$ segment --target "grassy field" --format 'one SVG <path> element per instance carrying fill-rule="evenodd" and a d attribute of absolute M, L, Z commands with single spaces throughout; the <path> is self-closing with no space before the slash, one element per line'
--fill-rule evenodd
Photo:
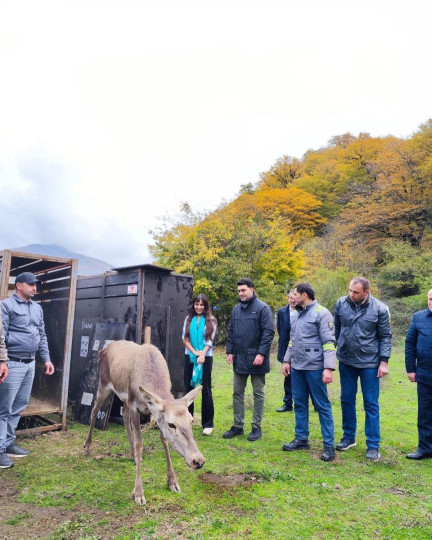
<path fill-rule="evenodd" d="M 38 538 L 62 539 L 239 538 L 282 538 L 341 539 L 380 538 L 385 539 L 432 538 L 432 461 L 413 462 L 405 459 L 405 453 L 416 448 L 416 388 L 405 377 L 402 349 L 397 347 L 391 361 L 391 374 L 382 381 L 381 400 L 382 457 L 379 463 L 365 462 L 364 419 L 360 394 L 358 403 L 359 429 L 356 448 L 339 454 L 333 463 L 323 463 L 319 458 L 322 446 L 318 417 L 311 409 L 311 451 L 288 453 L 281 450 L 283 444 L 294 437 L 294 414 L 274 411 L 281 404 L 283 382 L 278 363 L 274 362 L 266 384 L 267 397 L 262 440 L 252 443 L 245 440 L 250 426 L 252 403 L 250 385 L 247 391 L 246 435 L 227 441 L 221 434 L 232 425 L 232 373 L 223 354 L 216 355 L 214 369 L 215 431 L 211 437 L 202 437 L 198 414 L 194 434 L 207 463 L 199 473 L 190 471 L 181 457 L 172 451 L 173 463 L 183 492 L 177 495 L 166 488 L 166 471 L 164 454 L 157 429 L 144 429 L 143 479 L 147 505 L 139 508 L 130 497 L 134 483 L 134 464 L 128 457 L 128 443 L 123 427 L 111 423 L 107 432 L 95 432 L 92 457 L 84 458 L 82 449 L 87 427 L 72 423 L 66 433 L 56 432 L 20 441 L 33 452 L 28 458 L 19 460 L 14 468 L 0 471 L 0 537 L 5 539 Z M 337 441 L 341 435 L 341 414 L 339 398 L 339 377 L 329 387 L 335 420 Z M 200 411 L 200 397 L 195 411 Z"/>

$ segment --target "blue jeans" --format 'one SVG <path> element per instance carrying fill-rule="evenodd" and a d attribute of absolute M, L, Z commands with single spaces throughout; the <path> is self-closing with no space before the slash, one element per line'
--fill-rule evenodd
<path fill-rule="evenodd" d="M 35 360 L 27 364 L 17 362 L 10 360 L 8 364 L 9 369 L 9 373 L 3 384 L 0 385 L 0 453 L 3 453 L 15 440 L 15 430 L 18 424 L 20 417 L 20 413 L 27 407 L 31 393 L 35 371 Z"/>
<path fill-rule="evenodd" d="M 306 440 L 309 438 L 309 395 L 311 395 L 315 408 L 318 413 L 320 422 L 324 446 L 334 447 L 334 424 L 331 406 L 328 396 L 327 385 L 322 382 L 322 378 L 323 370 L 297 370 L 291 367 L 291 378 L 293 397 L 295 405 L 294 409 L 295 413 L 295 435 L 297 439 Z"/>
<path fill-rule="evenodd" d="M 339 362 L 341 389 L 342 422 L 343 432 L 343 437 L 347 439 L 354 440 L 356 436 L 356 429 L 357 425 L 356 414 L 356 398 L 358 382 L 358 378 L 360 378 L 365 414 L 365 426 L 366 444 L 368 449 L 379 449 L 380 443 L 379 402 L 379 379 L 377 376 L 378 368 L 369 368 L 361 369 Z"/>

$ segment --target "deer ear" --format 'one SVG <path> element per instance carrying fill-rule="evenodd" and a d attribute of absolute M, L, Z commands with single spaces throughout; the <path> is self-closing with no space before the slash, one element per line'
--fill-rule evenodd
<path fill-rule="evenodd" d="M 158 396 L 152 392 L 148 390 L 143 388 L 142 386 L 138 386 L 140 391 L 144 396 L 146 400 L 155 405 L 155 406 L 161 413 L 164 409 L 164 403 L 162 399 Z"/>
<path fill-rule="evenodd" d="M 192 390 L 182 398 L 182 399 L 186 401 L 187 407 L 189 407 L 193 402 L 201 390 L 202 388 L 201 384 L 194 389 Z"/>

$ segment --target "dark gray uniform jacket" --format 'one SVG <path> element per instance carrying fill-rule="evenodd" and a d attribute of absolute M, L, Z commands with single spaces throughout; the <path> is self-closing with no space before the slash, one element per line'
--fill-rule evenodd
<path fill-rule="evenodd" d="M 291 338 L 284 358 L 284 362 L 289 363 L 297 370 L 313 370 L 330 369 L 334 370 L 336 368 L 335 343 L 335 335 L 333 318 L 329 310 L 319 304 L 315 299 L 301 310 L 298 307 L 299 314 L 297 318 L 293 323 L 291 331 Z"/>
<path fill-rule="evenodd" d="M 270 372 L 270 363 L 269 359 L 270 351 L 270 347 L 275 333 L 271 308 L 254 294 L 253 298 L 248 302 L 240 302 L 234 307 L 228 329 L 228 336 L 227 340 L 226 353 L 234 355 L 233 365 L 235 373 L 242 374 L 264 374 Z M 253 362 L 257 354 L 261 354 L 265 357 L 264 362 L 258 366 L 254 366 Z"/>
<path fill-rule="evenodd" d="M 349 296 L 340 298 L 336 303 L 334 317 L 337 346 L 337 358 L 343 363 L 359 368 L 378 368 L 380 361 L 388 362 L 391 352 L 391 339 L 390 316 L 388 307 L 370 294 L 358 311 Z"/>
<path fill-rule="evenodd" d="M 1 302 L 1 308 L 4 332 L 8 353 L 11 357 L 22 358 L 34 358 L 37 351 L 44 362 L 50 361 L 48 346 L 43 317 L 43 312 L 41 306 L 37 303 L 31 300 L 27 302 L 23 300 L 15 293 L 11 297 Z"/>

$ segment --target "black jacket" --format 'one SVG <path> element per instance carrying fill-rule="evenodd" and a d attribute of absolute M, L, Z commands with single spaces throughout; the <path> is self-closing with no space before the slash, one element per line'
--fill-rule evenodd
<path fill-rule="evenodd" d="M 416 312 L 414 315 L 406 336 L 405 347 L 405 361 L 407 373 L 411 373 L 416 372 L 416 380 L 420 382 L 425 382 L 430 384 L 432 380 L 432 312 L 428 309 Z"/>
<path fill-rule="evenodd" d="M 264 374 L 270 372 L 270 364 L 269 360 L 270 348 L 274 335 L 274 328 L 272 312 L 269 306 L 254 295 L 250 301 L 244 303 L 240 302 L 234 307 L 228 329 L 228 335 L 226 353 L 234 355 L 234 371 L 239 374 Z M 262 354 L 265 358 L 263 364 L 254 367 L 253 362 L 257 354 Z"/>
<path fill-rule="evenodd" d="M 287 306 L 280 308 L 277 313 L 277 319 L 276 324 L 279 337 L 278 343 L 278 347 L 277 360 L 282 363 L 289 343 L 291 327 L 290 320 L 290 307 L 288 304 Z"/>

